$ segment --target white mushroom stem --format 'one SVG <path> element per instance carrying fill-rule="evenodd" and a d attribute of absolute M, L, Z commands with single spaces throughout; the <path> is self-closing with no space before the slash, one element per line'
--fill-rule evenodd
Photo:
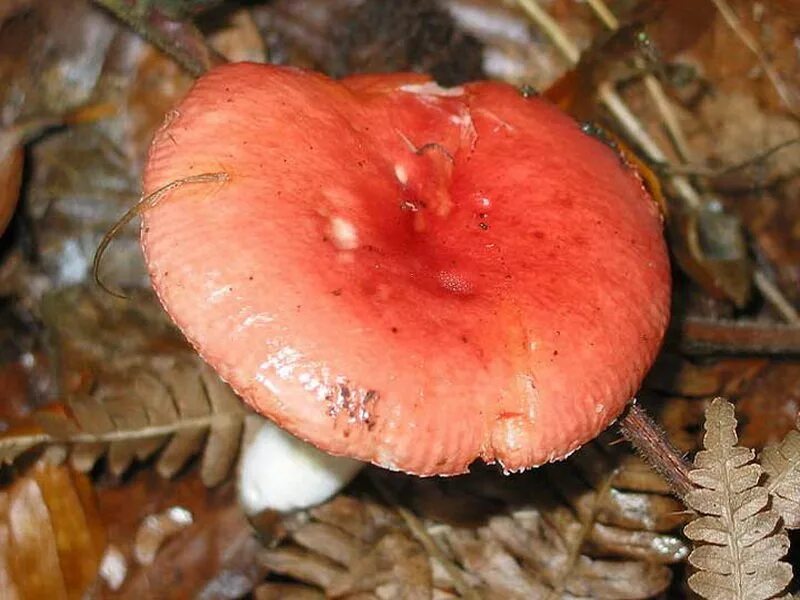
<path fill-rule="evenodd" d="M 240 502 L 248 515 L 255 515 L 267 509 L 285 513 L 310 507 L 323 502 L 333 496 L 350 482 L 365 464 L 349 458 L 333 456 L 323 452 L 313 446 L 294 437 L 269 421 L 265 421 L 244 451 L 239 472 L 238 487 Z"/>

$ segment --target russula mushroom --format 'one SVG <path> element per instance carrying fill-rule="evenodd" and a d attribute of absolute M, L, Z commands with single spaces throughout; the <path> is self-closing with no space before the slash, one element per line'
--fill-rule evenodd
<path fill-rule="evenodd" d="M 544 100 L 523 97 L 511 85 L 482 81 L 447 90 L 416 74 L 353 76 L 336 82 L 318 73 L 266 65 L 235 64 L 219 67 L 202 76 L 155 136 L 145 173 L 144 190 L 155 198 L 143 213 L 142 241 L 152 283 L 167 311 L 193 345 L 247 403 L 288 431 L 324 451 L 419 475 L 462 474 L 478 458 L 513 472 L 565 457 L 613 422 L 633 395 L 659 349 L 669 315 L 670 272 L 659 212 L 637 175 L 614 152 Z"/>

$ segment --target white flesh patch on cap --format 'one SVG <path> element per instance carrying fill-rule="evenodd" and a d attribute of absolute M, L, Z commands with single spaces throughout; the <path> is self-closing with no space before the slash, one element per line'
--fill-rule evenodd
<path fill-rule="evenodd" d="M 402 185 L 406 185 L 408 181 L 408 174 L 404 166 L 400 164 L 395 164 L 394 169 L 395 175 L 397 179 Z"/>
<path fill-rule="evenodd" d="M 359 247 L 359 243 L 358 232 L 353 224 L 349 221 L 341 217 L 336 216 L 330 218 L 330 234 L 333 242 L 336 247 L 341 250 L 353 250 Z"/>

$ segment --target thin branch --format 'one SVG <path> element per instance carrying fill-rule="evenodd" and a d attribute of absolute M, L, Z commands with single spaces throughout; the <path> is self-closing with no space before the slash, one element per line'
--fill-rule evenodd
<path fill-rule="evenodd" d="M 673 107 L 659 80 L 653 74 L 645 73 L 643 80 L 645 88 L 653 102 L 673 143 L 674 148 L 682 163 L 690 162 L 692 155 L 687 140 Z M 587 2 L 600 20 L 612 31 L 617 31 L 621 24 L 603 0 L 587 0 Z M 646 66 L 640 56 L 635 61 L 637 67 L 644 70 Z"/>
<path fill-rule="evenodd" d="M 575 65 L 580 59 L 580 51 L 576 45 L 572 42 L 557 22 L 540 6 L 536 0 L 517 0 L 518 4 L 528 15 L 546 34 L 569 62 L 571 65 Z"/>
<path fill-rule="evenodd" d="M 747 354 L 756 355 L 800 355 L 800 327 L 781 323 L 739 320 L 719 320 L 696 317 L 685 317 L 676 327 L 681 351 L 691 355 Z"/>
<path fill-rule="evenodd" d="M 614 88 L 611 82 L 605 81 L 598 86 L 598 98 L 617 120 L 627 134 L 644 152 L 650 161 L 658 163 L 669 163 L 668 158 Z M 571 41 L 558 23 L 533 0 L 516 0 L 536 25 L 540 27 L 571 64 L 575 65 L 580 59 L 580 52 L 576 45 Z M 669 178 L 679 195 L 689 208 L 698 208 L 701 204 L 700 196 L 691 185 L 688 179 L 679 175 L 671 175 Z"/>
<path fill-rule="evenodd" d="M 658 163 L 669 163 L 668 158 L 614 88 L 611 82 L 607 81 L 599 84 L 598 89 L 598 96 L 605 106 L 611 113 L 629 136 L 644 152 L 650 161 Z M 668 178 L 678 194 L 688 208 L 697 209 L 702 205 L 702 199 L 686 177 L 672 173 Z"/>
<path fill-rule="evenodd" d="M 766 274 L 763 270 L 759 269 L 754 272 L 753 277 L 754 282 L 757 288 L 767 301 L 776 309 L 783 319 L 789 323 L 794 324 L 800 323 L 800 316 L 794 307 L 783 294 L 777 286 Z"/>
<path fill-rule="evenodd" d="M 682 498 L 695 487 L 688 475 L 691 467 L 684 459 L 681 453 L 669 442 L 664 431 L 635 401 L 628 407 L 618 423 L 624 437 L 628 440 L 647 463 L 665 478 L 677 495 Z"/>

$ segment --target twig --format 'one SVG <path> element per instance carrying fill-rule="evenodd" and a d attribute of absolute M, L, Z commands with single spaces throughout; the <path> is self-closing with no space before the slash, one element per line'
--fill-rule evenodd
<path fill-rule="evenodd" d="M 598 84 L 598 97 L 617 120 L 630 138 L 634 140 L 645 153 L 650 161 L 658 163 L 669 163 L 666 155 L 652 138 L 613 87 L 612 82 L 606 81 Z M 702 199 L 686 177 L 672 173 L 668 178 L 678 194 L 688 208 L 696 210 L 702 205 Z"/>
<path fill-rule="evenodd" d="M 696 317 L 686 317 L 676 327 L 681 351 L 694 356 L 727 354 L 750 355 L 800 355 L 800 326 L 780 323 L 762 322 L 742 320 L 720 320 Z"/>
<path fill-rule="evenodd" d="M 668 158 L 627 105 L 610 82 L 606 81 L 598 85 L 598 96 L 601 101 L 617 120 L 627 134 L 645 153 L 650 161 L 658 163 L 668 163 Z M 575 65 L 580 59 L 580 52 L 576 45 L 570 40 L 557 22 L 533 0 L 516 0 L 535 23 L 540 27 L 571 64 Z M 676 190 L 689 208 L 698 208 L 701 204 L 701 199 L 688 180 L 680 175 L 671 175 L 669 178 Z"/>
<path fill-rule="evenodd" d="M 536 0 L 517 0 L 518 4 L 529 16 L 546 34 L 570 63 L 572 65 L 576 64 L 580 58 L 580 52 L 577 46 L 568 38 L 566 34 L 557 22 L 540 6 Z"/>
<path fill-rule="evenodd" d="M 135 4 L 126 0 L 94 0 L 105 8 L 143 37 L 170 56 L 193 76 L 198 77 L 215 65 L 225 61 L 208 45 L 199 30 L 191 23 L 168 18 L 156 8 L 150 8 L 143 14 L 137 9 Z"/>
<path fill-rule="evenodd" d="M 691 164 L 681 165 L 662 164 L 658 166 L 661 169 L 677 173 L 702 176 L 707 177 L 719 177 L 738 170 L 744 169 L 750 166 L 767 160 L 773 155 L 786 148 L 800 143 L 800 137 L 796 137 L 784 141 L 745 159 L 737 163 L 718 168 L 713 168 L 702 165 L 695 165 Z"/>
<path fill-rule="evenodd" d="M 754 272 L 753 279 L 756 286 L 764 297 L 779 313 L 784 320 L 792 324 L 796 324 L 800 322 L 800 316 L 792 304 L 788 301 L 774 282 L 768 277 L 764 271 L 759 269 Z"/>
<path fill-rule="evenodd" d="M 652 74 L 646 73 L 643 79 L 645 87 L 662 119 L 680 160 L 684 163 L 690 161 L 692 155 L 684 133 L 673 108 L 659 80 Z M 592 8 L 598 18 L 612 31 L 617 31 L 620 25 L 619 21 L 603 0 L 587 0 L 587 4 Z M 644 68 L 644 62 L 638 57 L 635 62 L 637 67 Z"/>
<path fill-rule="evenodd" d="M 682 163 L 690 162 L 693 158 L 693 154 L 690 148 L 684 132 L 673 107 L 659 80 L 653 74 L 645 74 L 644 81 L 645 88 L 650 95 L 663 121 L 678 156 Z"/>
<path fill-rule="evenodd" d="M 602 0 L 586 0 L 586 2 L 595 13 L 598 18 L 605 24 L 608 29 L 615 31 L 619 28 L 619 21 L 616 17 Z"/>
<path fill-rule="evenodd" d="M 797 116 L 800 111 L 797 95 L 790 92 L 785 83 L 778 72 L 768 59 L 758 43 L 744 26 L 739 18 L 726 0 L 711 0 L 730 28 L 739 38 L 742 42 L 755 56 L 781 99 L 790 111 Z"/>
<path fill-rule="evenodd" d="M 643 79 L 646 90 L 650 96 L 663 122 L 681 162 L 689 162 L 692 155 L 688 143 L 672 106 L 659 80 L 653 74 L 645 73 Z M 617 31 L 620 25 L 619 21 L 603 0 L 586 0 L 589 5 L 601 21 L 612 31 Z M 637 67 L 645 69 L 644 61 L 638 56 L 635 62 Z"/>
<path fill-rule="evenodd" d="M 647 463 L 665 478 L 677 495 L 682 498 L 695 487 L 688 475 L 690 467 L 681 454 L 668 440 L 665 433 L 661 428 L 634 400 L 628 407 L 618 423 L 624 437 L 628 440 Z"/>

